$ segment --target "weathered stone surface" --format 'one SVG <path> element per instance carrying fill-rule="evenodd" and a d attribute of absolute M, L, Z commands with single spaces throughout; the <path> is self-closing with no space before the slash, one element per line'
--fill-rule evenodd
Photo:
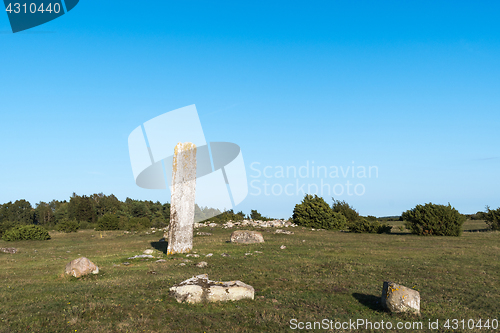
<path fill-rule="evenodd" d="M 234 301 L 244 299 L 254 299 L 254 288 L 251 286 L 239 281 L 218 282 L 209 280 L 207 274 L 202 274 L 191 278 L 173 286 L 170 290 L 172 296 L 179 302 L 196 303 L 205 302 Z"/>
<path fill-rule="evenodd" d="M 170 228 L 168 234 L 168 243 L 167 254 L 183 253 L 187 253 L 192 250 L 193 242 L 194 216 L 196 181 L 196 146 L 192 143 L 189 142 L 185 143 L 178 143 L 175 147 L 172 170 L 171 202 L 170 213 Z"/>
<path fill-rule="evenodd" d="M 294 232 L 286 230 L 280 229 L 276 229 L 275 233 L 278 234 L 278 233 L 292 235 L 290 234 L 294 234 Z"/>
<path fill-rule="evenodd" d="M 142 255 L 136 255 L 132 257 L 126 258 L 129 259 L 153 259 L 154 257 L 155 256 L 144 254 Z"/>
<path fill-rule="evenodd" d="M 148 249 L 144 251 L 143 254 L 150 255 L 152 255 L 154 252 L 154 250 L 150 249 Z"/>
<path fill-rule="evenodd" d="M 91 273 L 94 274 L 99 274 L 99 268 L 95 264 L 85 257 L 81 257 L 74 260 L 67 264 L 65 270 L 65 274 L 73 276 L 77 278 Z"/>
<path fill-rule="evenodd" d="M 413 313 L 420 314 L 420 296 L 419 292 L 410 288 L 391 282 L 384 282 L 383 287 L 381 302 L 383 307 L 392 312 L 398 313 L 403 312 L 408 312 Z"/>
<path fill-rule="evenodd" d="M 0 252 L 6 253 L 9 254 L 16 254 L 18 250 L 16 248 L 12 248 L 12 247 L 10 248 L 0 248 Z"/>
<path fill-rule="evenodd" d="M 240 230 L 235 230 L 231 235 L 231 242 L 236 243 L 250 244 L 257 243 L 263 243 L 264 239 L 261 233 L 256 231 Z"/>
<path fill-rule="evenodd" d="M 204 261 L 202 261 L 198 263 L 194 266 L 201 268 L 205 268 L 204 267 L 208 266 L 208 263 Z"/>
<path fill-rule="evenodd" d="M 225 228 L 242 227 L 246 227 L 248 226 L 260 228 L 272 228 L 270 227 L 278 228 L 287 227 L 285 228 L 292 227 L 296 227 L 297 225 L 289 221 L 283 220 L 262 221 L 260 220 L 244 220 L 240 221 L 229 221 L 225 223 L 220 225 L 216 223 L 202 222 L 198 222 L 194 224 L 194 228 L 207 227 L 212 227 L 210 228 L 219 227 Z"/>

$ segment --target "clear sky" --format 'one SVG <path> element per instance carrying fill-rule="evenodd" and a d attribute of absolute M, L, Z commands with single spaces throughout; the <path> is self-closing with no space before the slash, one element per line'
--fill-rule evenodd
<path fill-rule="evenodd" d="M 432 1 L 265 1 L 159 1 L 155 2 L 82 0 L 72 11 L 53 21 L 24 32 L 12 34 L 6 13 L 0 15 L 0 120 L 0 203 L 24 198 L 34 205 L 39 201 L 68 200 L 71 194 L 113 193 L 121 200 L 127 198 L 170 202 L 168 191 L 143 189 L 134 184 L 126 140 L 133 129 L 150 119 L 177 108 L 196 104 L 207 141 L 233 142 L 240 145 L 247 170 L 249 195 L 235 210 L 258 209 L 263 215 L 287 219 L 308 189 L 315 192 L 314 184 L 324 188 L 316 191 L 331 205 L 332 197 L 349 202 L 363 215 L 392 216 L 427 202 L 450 204 L 463 213 L 474 213 L 489 206 L 500 207 L 500 34 L 500 2 Z M 312 177 L 312 166 L 326 168 L 329 174 Z M 309 178 L 291 173 L 294 168 L 304 176 L 308 165 Z M 281 167 L 290 174 L 279 174 Z"/>

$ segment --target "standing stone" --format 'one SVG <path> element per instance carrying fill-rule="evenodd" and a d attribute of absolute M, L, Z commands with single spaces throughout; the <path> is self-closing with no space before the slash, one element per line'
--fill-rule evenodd
<path fill-rule="evenodd" d="M 173 160 L 172 173 L 172 177 L 170 217 L 170 223 L 168 235 L 168 242 L 167 255 L 178 253 L 187 253 L 191 251 L 193 242 L 194 218 L 196 179 L 196 146 L 192 143 L 188 142 L 186 143 L 178 143 L 175 148 Z"/>
<path fill-rule="evenodd" d="M 420 295 L 418 291 L 414 290 L 398 284 L 391 282 L 384 282 L 383 287 L 381 302 L 383 307 L 392 312 L 398 313 L 403 312 L 411 312 L 416 314 L 420 314 Z"/>

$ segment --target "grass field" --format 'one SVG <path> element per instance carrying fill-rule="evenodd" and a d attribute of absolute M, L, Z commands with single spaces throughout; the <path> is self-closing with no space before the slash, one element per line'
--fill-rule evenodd
<path fill-rule="evenodd" d="M 333 323 L 361 319 L 392 324 L 422 322 L 422 332 L 461 331 L 442 327 L 447 319 L 469 320 L 500 320 L 500 232 L 464 232 L 461 237 L 417 237 L 397 228 L 397 222 L 392 234 L 361 234 L 293 228 L 294 235 L 274 234 L 272 228 L 261 230 L 267 242 L 257 245 L 236 245 L 227 242 L 233 229 L 202 228 L 197 231 L 213 232 L 213 236 L 195 236 L 194 249 L 200 256 L 180 267 L 185 255 L 167 256 L 157 250 L 155 256 L 167 260 L 158 264 L 151 260 L 132 260 L 126 259 L 147 249 L 162 235 L 128 234 L 121 232 L 101 232 L 86 230 L 71 234 L 51 233 L 52 239 L 48 241 L 0 242 L 0 247 L 17 247 L 19 252 L 13 255 L 0 253 L 0 332 L 292 332 L 290 321 L 307 322 L 327 320 Z M 255 287 L 255 300 L 197 305 L 179 304 L 167 291 L 174 284 L 201 273 L 208 273 L 212 280 L 240 280 Z M 380 302 L 383 281 L 393 281 L 419 290 L 421 294 L 421 316 L 393 315 L 382 310 Z M 86 256 L 100 267 L 100 274 L 77 279 L 63 276 L 65 264 L 81 256 Z M 467 221 L 464 230 L 478 230 L 486 227 L 483 221 Z M 365 329 L 314 330 L 328 332 L 369 332 Z M 428 322 L 439 320 L 439 330 L 428 330 Z M 210 265 L 205 268 L 194 267 L 198 261 L 206 261 Z M 401 332 L 414 330 L 380 329 L 376 332 Z M 475 328 L 463 330 L 469 332 L 493 330 Z M 222 257 L 221 253 L 228 253 L 231 257 Z M 212 252 L 212 257 L 203 257 Z"/>

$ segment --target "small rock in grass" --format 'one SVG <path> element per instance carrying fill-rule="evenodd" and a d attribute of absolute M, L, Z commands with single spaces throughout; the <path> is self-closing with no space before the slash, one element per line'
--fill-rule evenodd
<path fill-rule="evenodd" d="M 264 252 L 258 251 L 254 251 L 254 252 L 260 254 Z"/>
<path fill-rule="evenodd" d="M 290 235 L 295 233 L 294 232 L 286 230 L 280 229 L 276 229 L 275 233 L 277 234 L 281 233 L 282 234 L 286 234 Z"/>
<path fill-rule="evenodd" d="M 154 250 L 150 249 L 148 249 L 144 251 L 143 254 L 150 255 L 152 255 L 154 252 Z"/>
<path fill-rule="evenodd" d="M 129 259 L 150 258 L 155 258 L 151 255 L 145 254 L 141 255 L 137 255 L 132 257 L 127 258 Z"/>
<path fill-rule="evenodd" d="M 160 259 L 154 262 L 158 263 L 165 262 L 167 261 L 164 259 Z"/>
<path fill-rule="evenodd" d="M 204 256 L 209 257 L 213 256 L 213 253 L 210 253 Z"/>
<path fill-rule="evenodd" d="M 9 248 L 0 248 L 0 252 L 6 253 L 9 254 L 13 254 L 17 253 L 18 250 L 15 248 L 11 247 Z M 34 251 L 37 252 L 37 250 Z"/>
<path fill-rule="evenodd" d="M 255 243 L 263 243 L 264 239 L 261 233 L 257 231 L 239 230 L 235 231 L 231 234 L 230 242 L 234 243 L 252 244 Z"/>
<path fill-rule="evenodd" d="M 229 257 L 230 255 L 226 253 L 222 253 L 221 256 L 224 257 Z"/>
<path fill-rule="evenodd" d="M 208 264 L 209 263 L 203 261 L 198 263 L 197 262 L 196 267 L 203 268 L 207 266 Z"/>
<path fill-rule="evenodd" d="M 286 247 L 287 246 L 284 245 L 280 246 L 280 249 L 286 249 Z"/>
<path fill-rule="evenodd" d="M 186 254 L 186 257 L 195 257 L 195 258 L 200 256 L 197 254 Z"/>
<path fill-rule="evenodd" d="M 128 262 L 123 262 L 122 264 L 126 266 L 130 265 L 130 263 Z"/>
<path fill-rule="evenodd" d="M 187 264 L 183 263 L 180 263 L 179 266 L 185 266 Z"/>

